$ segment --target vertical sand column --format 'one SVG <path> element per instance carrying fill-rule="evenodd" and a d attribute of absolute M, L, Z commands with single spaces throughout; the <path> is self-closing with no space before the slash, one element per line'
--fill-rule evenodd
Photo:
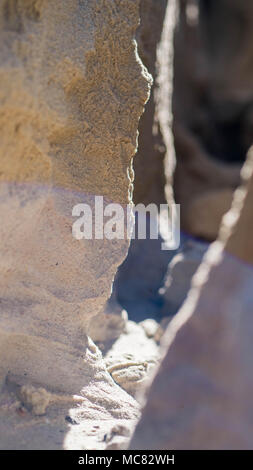
<path fill-rule="evenodd" d="M 58 394 L 70 397 L 75 393 L 86 397 L 87 409 L 101 391 L 100 405 L 106 416 L 106 408 L 115 409 L 115 403 L 103 401 L 103 394 L 112 398 L 114 386 L 121 393 L 104 369 L 99 352 L 87 337 L 88 326 L 94 316 L 99 313 L 110 293 L 112 281 L 118 266 L 127 254 L 128 240 L 110 240 L 94 238 L 94 227 L 92 240 L 75 240 L 72 235 L 72 207 L 79 203 L 88 203 L 94 215 L 95 196 L 103 196 L 105 203 L 119 203 L 125 208 L 131 197 L 132 175 L 131 162 L 136 150 L 138 122 L 149 93 L 151 79 L 138 57 L 134 39 L 139 20 L 139 0 L 60 1 L 56 0 L 8 0 L 0 3 L 0 36 L 2 45 L 0 55 L 1 106 L 0 121 L 1 134 L 0 153 L 0 195 L 1 233 L 0 262 L 1 277 L 0 286 L 0 374 L 3 402 L 3 414 L 8 408 L 9 393 L 15 393 L 31 414 L 45 414 L 49 404 L 56 403 Z M 30 448 L 25 436 L 20 441 L 14 425 L 9 427 L 11 421 L 16 424 L 14 408 L 3 417 L 0 439 L 3 449 L 10 432 L 17 448 Z M 122 392 L 122 406 L 117 415 L 136 414 L 133 402 Z M 43 446 L 39 430 L 27 426 L 38 439 L 32 446 Z M 83 389 L 92 382 L 93 390 L 87 399 L 88 392 Z M 61 414 L 55 408 L 55 417 Z M 53 438 L 50 445 L 57 445 Z"/>

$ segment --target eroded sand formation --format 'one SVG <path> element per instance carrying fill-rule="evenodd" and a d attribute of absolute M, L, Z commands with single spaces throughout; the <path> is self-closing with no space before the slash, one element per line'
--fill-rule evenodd
<path fill-rule="evenodd" d="M 222 0 L 216 4 L 202 0 L 180 0 L 174 37 L 174 54 L 172 106 L 173 116 L 173 132 L 175 151 L 175 158 L 168 145 L 167 181 L 169 187 L 173 187 L 175 201 L 180 204 L 181 216 L 181 228 L 186 237 L 181 237 L 181 248 L 169 265 L 162 291 L 163 304 L 161 312 L 162 316 L 175 315 L 185 299 L 190 286 L 190 281 L 208 247 L 208 243 L 214 241 L 217 237 L 222 217 L 230 208 L 234 191 L 240 183 L 240 170 L 253 139 L 252 124 L 252 50 L 251 46 L 252 22 L 252 3 L 248 1 L 243 2 Z M 161 83 L 161 97 L 170 81 L 171 67 L 163 67 L 165 78 Z M 162 113 L 168 115 L 168 105 L 161 100 Z M 170 37 L 164 24 L 164 36 Z M 198 241 L 191 237 L 198 237 Z"/>
<path fill-rule="evenodd" d="M 191 290 L 182 308 L 169 325 L 164 338 L 164 347 L 167 352 L 149 390 L 147 402 L 129 448 L 137 449 L 252 449 L 252 421 L 250 412 L 253 381 L 252 370 L 252 304 L 253 262 L 251 231 L 252 224 L 253 184 L 253 155 L 251 150 L 242 172 L 244 185 L 236 191 L 232 207 L 223 219 L 219 239 L 211 245 L 201 265 L 193 279 Z"/>
<path fill-rule="evenodd" d="M 89 324 L 102 308 L 109 296 L 116 269 L 126 255 L 129 242 L 120 240 L 75 240 L 72 236 L 72 207 L 79 203 L 89 203 L 93 208 L 95 195 L 103 196 L 106 202 L 117 202 L 125 205 L 131 200 L 132 178 L 131 161 L 136 150 L 138 122 L 149 93 L 151 79 L 138 57 L 134 39 L 139 19 L 139 0 L 56 1 L 44 0 L 10 0 L 1 2 L 0 17 L 1 142 L 0 151 L 1 167 L 0 204 L 1 220 L 0 351 L 1 405 L 0 444 L 2 448 L 84 448 L 89 444 L 81 438 L 89 428 L 79 429 L 79 439 L 71 438 L 75 431 L 74 423 L 92 419 L 91 429 L 97 419 L 109 422 L 112 417 L 119 419 L 134 419 L 138 414 L 138 404 L 114 382 L 106 369 L 100 352 L 87 336 Z M 89 432 L 105 434 L 99 425 Z M 72 427 L 64 444 L 67 428 Z"/>
<path fill-rule="evenodd" d="M 0 163 L 0 271 L 0 449 L 108 449 L 127 448 L 138 449 L 251 448 L 252 424 L 250 409 L 252 385 L 251 362 L 252 263 L 253 259 L 251 238 L 253 191 L 253 161 L 251 149 L 240 176 L 241 167 L 252 141 L 252 91 L 251 3 L 238 1 L 177 0 L 3 0 L 0 4 L 0 104 Z M 129 240 L 105 239 L 77 240 L 72 237 L 72 207 L 79 203 L 87 203 L 94 210 L 96 196 L 104 196 L 104 204 L 119 202 L 125 207 L 129 201 L 148 203 L 173 202 L 173 196 L 181 206 L 183 237 L 178 253 L 161 253 L 160 244 L 134 244 L 121 270 L 122 292 L 133 306 L 139 324 L 128 320 L 119 303 L 118 276 L 111 300 L 104 311 L 117 268 L 126 257 Z M 147 388 L 147 400 L 132 439 L 131 432 L 139 416 L 145 383 Z M 132 159 L 136 151 L 138 125 L 140 137 L 135 169 L 136 183 L 134 191 Z M 145 66 L 153 74 L 154 85 L 145 114 L 138 123 L 149 94 L 152 80 Z M 163 292 L 157 292 L 169 262 Z M 158 311 L 164 317 L 160 325 L 153 318 Z M 157 367 L 150 390 L 150 373 Z M 127 283 L 134 273 L 131 294 Z M 175 153 L 172 135 L 172 109 L 174 114 L 173 132 Z M 163 308 L 159 305 L 160 293 L 164 300 Z M 200 263 L 189 290 L 191 278 Z M 233 194 L 242 179 L 243 185 Z M 189 234 L 202 240 L 189 239 Z M 172 321 L 168 316 L 177 313 Z"/>
<path fill-rule="evenodd" d="M 252 141 L 252 10 L 252 2 L 224 1 L 217 2 L 198 1 L 180 1 L 179 17 L 174 40 L 174 83 L 173 100 L 174 132 L 176 156 L 176 163 L 173 183 L 176 202 L 181 203 L 181 221 L 183 230 L 195 236 L 210 241 L 216 240 L 222 217 L 230 208 L 234 191 L 240 183 L 240 170 Z"/>

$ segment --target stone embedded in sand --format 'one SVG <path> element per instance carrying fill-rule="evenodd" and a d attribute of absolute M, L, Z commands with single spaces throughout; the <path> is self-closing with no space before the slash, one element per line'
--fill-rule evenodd
<path fill-rule="evenodd" d="M 140 324 L 142 327 L 145 333 L 148 338 L 154 338 L 159 325 L 154 319 L 147 319 L 143 321 Z"/>
<path fill-rule="evenodd" d="M 115 405 L 110 398 L 114 394 L 119 396 L 118 417 L 136 417 L 137 410 L 135 402 L 112 381 L 94 344 L 88 341 L 87 334 L 90 321 L 102 308 L 109 294 L 116 269 L 126 255 L 128 244 L 127 240 L 75 240 L 72 236 L 72 207 L 78 203 L 88 203 L 93 208 L 95 195 L 103 195 L 105 204 L 112 202 L 120 203 L 125 207 L 130 198 L 132 181 L 131 160 L 135 152 L 138 122 L 149 93 L 151 79 L 137 56 L 134 38 L 139 19 L 139 0 L 99 0 L 93 1 L 5 0 L 0 5 L 0 37 L 2 46 L 0 53 L 1 108 L 0 121 L 1 134 L 0 151 L 1 170 L 0 181 L 1 246 L 0 251 L 0 310 L 0 373 L 1 385 L 5 384 L 2 397 L 8 398 L 7 374 L 19 383 L 21 379 L 38 390 L 42 387 L 50 392 L 64 395 L 67 401 L 74 394 L 87 395 L 91 380 L 100 384 L 83 404 L 82 413 L 93 417 L 96 406 L 107 418 L 115 414 Z M 17 447 L 23 448 L 49 445 L 47 438 L 40 435 L 40 423 L 35 427 L 27 425 L 22 438 L 14 433 L 8 423 L 16 422 L 11 410 L 1 431 L 1 447 L 14 442 Z M 62 447 L 54 437 L 49 446 Z M 55 416 L 60 419 L 61 414 L 53 404 Z M 92 403 L 96 394 L 99 405 Z M 27 440 L 32 434 L 34 439 L 28 444 Z"/>
<path fill-rule="evenodd" d="M 147 402 L 129 448 L 137 449 L 252 449 L 252 428 L 251 408 L 253 383 L 252 364 L 252 341 L 253 323 L 252 319 L 253 287 L 253 263 L 251 233 L 249 229 L 252 225 L 253 183 L 253 157 L 249 154 L 248 160 L 243 169 L 243 177 L 247 179 L 247 184 L 236 192 L 232 208 L 224 218 L 220 236 L 221 240 L 212 244 L 194 278 L 190 292 L 181 310 L 171 322 L 167 330 L 164 342 L 167 352 L 156 375 L 148 395 Z"/>
<path fill-rule="evenodd" d="M 29 386 L 22 386 L 20 390 L 20 398 L 21 402 L 25 405 L 27 409 L 35 415 L 44 415 L 50 403 L 51 396 L 45 389 L 41 388 L 37 388 L 27 385 Z"/>

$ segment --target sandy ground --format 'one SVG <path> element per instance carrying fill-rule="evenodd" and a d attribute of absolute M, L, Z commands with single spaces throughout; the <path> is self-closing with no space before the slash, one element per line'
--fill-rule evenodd
<path fill-rule="evenodd" d="M 126 320 L 124 330 L 117 339 L 106 344 L 98 344 L 103 350 L 101 361 L 113 379 L 111 387 L 101 379 L 89 384 L 82 397 L 74 397 L 75 403 L 62 403 L 59 409 L 59 404 L 50 407 L 50 413 L 45 412 L 43 416 L 37 416 L 22 399 L 17 395 L 16 384 L 10 382 L 1 395 L 0 410 L 0 449 L 65 449 L 96 450 L 126 448 L 137 420 L 140 415 L 141 401 L 140 396 L 152 373 L 159 360 L 159 344 L 153 339 L 159 325 L 151 318 L 139 324 Z M 101 357 L 101 352 L 97 349 Z"/>

